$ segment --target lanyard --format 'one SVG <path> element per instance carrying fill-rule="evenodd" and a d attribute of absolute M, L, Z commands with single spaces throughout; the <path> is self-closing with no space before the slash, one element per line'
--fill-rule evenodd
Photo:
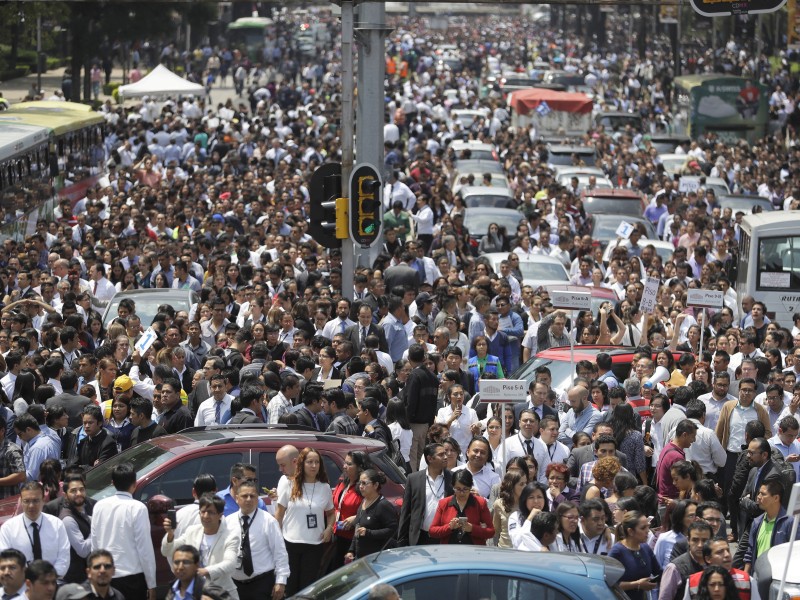
<path fill-rule="evenodd" d="M 442 498 L 444 494 L 443 490 L 444 484 L 444 477 L 442 474 L 442 480 L 438 487 L 438 492 L 434 488 L 432 484 L 431 485 L 431 480 L 430 476 L 426 472 L 426 480 L 428 487 L 433 495 L 438 500 Z"/>
<path fill-rule="evenodd" d="M 309 513 L 313 512 L 312 511 L 312 507 L 313 499 L 315 493 L 316 487 L 316 482 L 315 482 L 310 485 L 312 485 L 312 489 L 311 496 L 308 501 L 308 505 Z"/>

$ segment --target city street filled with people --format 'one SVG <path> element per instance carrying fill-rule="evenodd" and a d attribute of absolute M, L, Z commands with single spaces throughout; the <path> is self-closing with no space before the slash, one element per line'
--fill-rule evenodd
<path fill-rule="evenodd" d="M 784 562 L 769 550 L 790 541 L 795 521 L 786 509 L 800 470 L 800 88 L 795 51 L 746 38 L 746 19 L 725 39 L 681 49 L 677 67 L 666 25 L 655 27 L 644 44 L 633 43 L 634 7 L 603 15 L 604 35 L 586 34 L 576 7 L 536 6 L 511 15 L 449 16 L 443 29 L 426 16 L 387 15 L 383 132 L 356 130 L 356 135 L 381 135 L 382 226 L 368 261 L 353 265 L 347 251 L 320 243 L 311 178 L 319 166 L 343 161 L 341 24 L 329 7 L 265 11 L 255 41 L 225 30 L 184 50 L 170 39 L 148 40 L 131 48 L 129 82 L 136 85 L 161 65 L 201 90 L 191 93 L 101 95 L 103 75 L 122 65 L 98 56 L 90 73 L 95 111 L 73 103 L 68 73 L 61 88 L 37 90 L 0 112 L 0 151 L 13 121 L 28 127 L 50 127 L 30 116 L 61 103 L 79 128 L 52 144 L 0 156 L 0 579 L 4 600 L 371 598 L 721 600 L 775 598 Z M 495 402 L 496 380 L 522 381 L 528 394 Z M 790 573 L 786 586 L 800 596 L 800 579 Z"/>

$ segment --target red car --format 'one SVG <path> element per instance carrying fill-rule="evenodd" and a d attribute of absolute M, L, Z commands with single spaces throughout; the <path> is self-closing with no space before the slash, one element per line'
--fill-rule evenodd
<path fill-rule="evenodd" d="M 178 434 L 156 438 L 132 447 L 87 472 L 86 492 L 89 497 L 97 501 L 116 493 L 110 478 L 113 467 L 123 462 L 131 462 L 138 476 L 134 497 L 146 503 L 150 512 L 152 538 L 157 561 L 158 586 L 167 585 L 173 577 L 166 560 L 161 555 L 160 549 L 164 531 L 162 525 L 167 509 L 192 503 L 192 483 L 199 474 L 212 473 L 220 490 L 229 487 L 231 466 L 238 462 L 253 464 L 257 470 L 257 477 L 266 504 L 270 503 L 266 490 L 276 487 L 281 476 L 275 460 L 276 451 L 288 443 L 299 448 L 312 447 L 320 452 L 332 488 L 336 486 L 341 475 L 346 454 L 354 449 L 368 452 L 375 466 L 387 476 L 387 482 L 382 489 L 382 494 L 399 508 L 402 502 L 406 477 L 389 458 L 384 443 L 368 438 L 320 433 L 297 427 L 277 425 L 230 425 L 188 429 Z M 0 523 L 16 513 L 18 498 L 14 497 L 0 503 Z"/>

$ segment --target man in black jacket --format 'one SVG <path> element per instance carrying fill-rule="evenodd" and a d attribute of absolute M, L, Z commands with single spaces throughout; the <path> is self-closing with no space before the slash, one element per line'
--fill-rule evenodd
<path fill-rule="evenodd" d="M 452 473 L 445 468 L 447 457 L 443 444 L 433 443 L 424 447 L 424 456 L 427 464 L 427 468 L 411 474 L 407 479 L 398 527 L 398 546 L 423 545 L 434 543 L 429 536 L 428 530 L 435 516 L 437 501 L 454 493 L 452 485 Z"/>
<path fill-rule="evenodd" d="M 298 424 L 307 426 L 318 431 L 325 430 L 321 426 L 318 414 L 322 412 L 322 403 L 321 401 L 323 388 L 323 384 L 319 382 L 309 382 L 306 385 L 302 395 L 303 406 L 293 413 L 298 417 Z"/>
<path fill-rule="evenodd" d="M 83 583 L 86 579 L 86 559 L 82 557 L 90 547 L 91 517 L 91 509 L 94 503 L 89 504 L 85 488 L 85 481 L 83 475 L 77 474 L 66 475 L 64 482 L 64 502 L 57 516 L 64 522 L 65 528 L 73 534 L 76 530 L 80 535 L 80 539 L 70 537 L 70 566 L 63 580 L 69 583 Z"/>
<path fill-rule="evenodd" d="M 102 413 L 99 407 L 95 405 L 89 405 L 83 409 L 83 431 L 85 435 L 78 443 L 75 455 L 71 462 L 82 467 L 87 470 L 114 456 L 118 453 L 118 448 L 115 440 L 103 426 L 103 420 Z"/>
<path fill-rule="evenodd" d="M 410 453 L 410 462 L 412 472 L 417 470 L 424 447 L 428 429 L 435 419 L 437 408 L 438 378 L 424 366 L 425 348 L 419 344 L 412 344 L 408 351 L 408 359 L 412 366 L 412 370 L 403 389 L 404 400 L 406 404 L 408 417 L 413 435 Z"/>
<path fill-rule="evenodd" d="M 374 398 L 366 397 L 361 402 L 357 415 L 358 421 L 363 428 L 363 436 L 382 441 L 388 447 L 393 444 L 393 439 L 391 431 L 386 423 L 379 418 L 379 404 Z"/>
<path fill-rule="evenodd" d="M 262 422 L 257 416 L 261 408 L 261 402 L 265 395 L 264 390 L 261 386 L 247 384 L 242 389 L 239 398 L 242 407 L 241 410 L 234 415 L 229 422 L 229 424 L 257 424 Z"/>

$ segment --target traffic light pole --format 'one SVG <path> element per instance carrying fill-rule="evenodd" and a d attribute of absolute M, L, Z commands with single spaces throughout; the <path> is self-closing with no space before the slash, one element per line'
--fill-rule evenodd
<path fill-rule="evenodd" d="M 342 108 L 341 131 L 342 171 L 342 189 L 344 195 L 353 168 L 354 156 L 354 124 L 353 95 L 354 87 L 353 52 L 353 13 L 354 0 L 341 0 L 342 51 Z M 342 244 L 342 296 L 352 300 L 354 292 L 355 255 L 353 242 L 349 239 L 343 239 Z M 381 87 L 384 79 L 380 79 Z"/>
<path fill-rule="evenodd" d="M 385 38 L 391 30 L 387 28 L 385 21 L 385 3 L 381 1 L 364 1 L 358 3 L 358 21 L 355 30 L 359 46 L 358 63 L 358 81 L 356 154 L 359 164 L 370 163 L 382 173 L 384 155 L 383 136 L 385 97 L 384 83 L 385 77 Z M 381 228 L 376 239 L 367 250 L 356 245 L 356 266 L 371 266 L 380 252 L 383 236 Z M 379 226 L 382 219 L 379 215 L 377 222 Z"/>

